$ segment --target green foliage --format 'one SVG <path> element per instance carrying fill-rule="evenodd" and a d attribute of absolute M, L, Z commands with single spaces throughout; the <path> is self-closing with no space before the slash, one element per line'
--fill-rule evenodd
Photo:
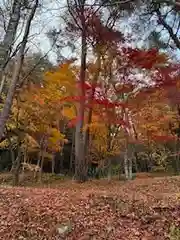
<path fill-rule="evenodd" d="M 117 176 L 119 173 L 121 169 L 121 165 L 119 164 L 112 167 L 112 175 L 113 175 Z"/>
<path fill-rule="evenodd" d="M 166 171 L 166 169 L 162 166 L 153 166 L 151 170 L 151 172 L 156 173 L 161 173 Z"/>
<path fill-rule="evenodd" d="M 171 225 L 170 229 L 169 238 L 171 240 L 180 240 L 180 228 L 174 225 Z"/>

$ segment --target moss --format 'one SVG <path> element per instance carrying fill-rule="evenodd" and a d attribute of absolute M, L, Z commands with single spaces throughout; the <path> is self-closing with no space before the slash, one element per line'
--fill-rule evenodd
<path fill-rule="evenodd" d="M 173 224 L 173 226 L 172 224 L 170 228 L 169 239 L 172 240 L 180 240 L 180 227 L 178 227 Z"/>

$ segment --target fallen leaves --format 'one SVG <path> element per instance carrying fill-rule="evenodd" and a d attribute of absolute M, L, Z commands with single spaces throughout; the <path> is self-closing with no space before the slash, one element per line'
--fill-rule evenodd
<path fill-rule="evenodd" d="M 0 220 L 1 224 L 0 231 L 0 239 L 14 240 L 19 239 L 24 239 L 28 240 L 33 239 L 65 239 L 69 240 L 80 239 L 93 239 L 136 240 L 136 239 L 151 240 L 156 239 L 161 240 L 168 239 L 169 230 L 172 223 L 178 227 L 180 224 L 180 212 L 179 195 L 180 189 L 179 178 L 156 178 L 152 179 L 140 179 L 122 184 L 119 182 L 112 182 L 112 184 L 106 184 L 106 182 L 93 182 L 81 185 L 74 183 L 61 184 L 57 189 L 43 188 L 9 188 L 1 187 L 0 192 Z"/>

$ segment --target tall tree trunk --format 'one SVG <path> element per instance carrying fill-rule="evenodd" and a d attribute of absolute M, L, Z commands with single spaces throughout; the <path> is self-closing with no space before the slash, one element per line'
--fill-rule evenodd
<path fill-rule="evenodd" d="M 89 125 L 91 124 L 92 120 L 93 106 L 92 106 L 94 98 L 95 90 L 95 86 L 97 83 L 99 76 L 101 68 L 101 60 L 99 52 L 98 52 L 96 64 L 97 64 L 97 71 L 95 73 L 92 83 L 92 91 L 89 101 L 90 108 L 89 109 L 87 119 L 87 125 L 88 125 L 85 133 L 84 142 L 84 146 L 85 156 L 87 157 L 86 160 L 87 158 L 87 163 L 85 164 L 89 165 L 88 153 L 89 147 L 90 134 L 90 130 Z"/>
<path fill-rule="evenodd" d="M 138 167 L 138 163 L 137 165 L 138 161 L 138 153 L 136 149 L 136 146 L 134 146 L 134 162 L 136 173 L 139 172 Z M 138 135 L 134 124 L 132 124 L 132 128 L 134 133 L 135 140 L 138 141 Z"/>
<path fill-rule="evenodd" d="M 3 41 L 0 46 L 0 72 L 4 69 L 6 65 L 12 48 L 14 44 L 15 39 L 18 25 L 19 24 L 21 8 L 22 0 L 15 0 L 13 1 L 12 10 L 10 14 L 10 17 L 7 29 Z"/>
<path fill-rule="evenodd" d="M 125 177 L 127 180 L 131 180 L 132 178 L 132 162 L 133 150 L 130 144 L 130 139 L 131 135 L 130 128 L 129 131 L 126 129 L 124 129 L 125 135 L 125 152 L 124 161 L 125 173 Z M 125 109 L 124 112 L 124 114 L 125 122 L 129 123 L 129 118 L 128 113 Z"/>
<path fill-rule="evenodd" d="M 111 150 L 111 127 L 109 124 L 108 128 L 107 141 L 107 152 L 110 152 Z M 108 157 L 108 181 L 111 181 L 112 177 L 112 164 L 111 159 L 112 158 Z"/>
<path fill-rule="evenodd" d="M 132 161 L 131 152 L 130 154 L 131 148 L 130 150 L 128 145 L 127 144 L 124 156 L 124 165 L 125 179 L 128 180 L 132 180 Z"/>
<path fill-rule="evenodd" d="M 40 160 L 40 166 L 39 177 L 39 181 L 42 182 L 42 179 L 43 169 L 45 157 L 45 153 L 47 150 L 47 138 L 48 137 L 44 136 L 43 135 L 42 140 L 40 145 L 41 147 L 40 155 L 41 153 Z"/>
<path fill-rule="evenodd" d="M 81 23 L 82 27 L 81 36 L 81 57 L 80 78 L 80 90 L 79 88 L 81 99 L 78 111 L 78 123 L 76 127 L 75 140 L 75 179 L 80 182 L 83 182 L 87 180 L 87 175 L 88 171 L 87 160 L 85 154 L 84 137 L 83 130 L 84 122 L 85 102 L 85 86 L 86 68 L 86 64 L 87 46 L 87 42 L 85 17 L 84 10 L 85 0 L 82 0 L 80 5 L 81 17 Z"/>
<path fill-rule="evenodd" d="M 70 157 L 70 169 L 69 170 L 71 174 L 73 173 L 73 169 L 74 157 L 74 152 L 75 138 L 75 131 L 73 131 L 72 138 L 71 154 Z"/>
<path fill-rule="evenodd" d="M 11 52 L 12 49 L 14 44 L 18 26 L 19 24 L 21 8 L 22 0 L 14 0 L 13 3 L 12 10 L 10 14 L 10 17 L 8 25 L 3 41 L 0 45 L 0 96 L 1 96 L 6 79 L 6 74 L 5 72 L 6 66 L 9 60 Z"/>
<path fill-rule="evenodd" d="M 2 111 L 0 117 L 0 139 L 3 137 L 5 125 L 9 116 L 10 111 L 16 87 L 22 67 L 24 56 L 24 54 L 26 46 L 28 39 L 29 34 L 32 20 L 33 20 L 36 10 L 37 9 L 39 0 L 35 0 L 35 3 L 27 20 L 24 34 L 23 38 L 18 55 L 17 60 L 17 62 L 14 68 L 14 74 L 13 72 L 12 80 L 10 85 L 5 103 Z"/>
<path fill-rule="evenodd" d="M 38 155 L 40 155 L 38 157 L 37 166 L 40 167 L 41 160 L 42 154 L 41 143 L 40 145 L 40 151 Z"/>

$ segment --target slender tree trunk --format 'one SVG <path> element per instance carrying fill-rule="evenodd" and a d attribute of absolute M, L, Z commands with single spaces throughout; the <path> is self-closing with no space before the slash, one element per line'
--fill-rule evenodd
<path fill-rule="evenodd" d="M 1 75 L 2 73 L 2 77 L 0 76 L 1 81 L 0 84 L 0 97 L 2 94 L 3 90 L 6 80 L 6 73 L 4 72 L 5 73 L 1 72 L 0 75 Z"/>
<path fill-rule="evenodd" d="M 138 159 L 138 153 L 136 149 L 136 147 L 134 147 L 134 162 L 136 173 L 139 172 L 138 167 L 138 163 L 137 165 Z M 135 140 L 138 141 L 138 135 L 134 124 L 132 124 L 132 128 L 134 133 Z"/>
<path fill-rule="evenodd" d="M 38 158 L 36 166 L 37 164 L 37 168 L 41 169 L 40 168 L 41 161 L 42 155 L 42 145 L 40 141 L 40 151 L 38 155 Z M 34 178 L 37 182 L 38 181 L 38 176 L 39 178 L 41 177 L 37 175 L 41 175 L 39 174 L 41 173 L 37 174 L 39 173 L 36 171 L 34 173 Z"/>
<path fill-rule="evenodd" d="M 128 171 L 129 173 L 128 165 L 128 153 L 126 148 L 124 156 L 124 167 L 125 179 L 128 180 L 129 176 L 129 175 Z"/>
<path fill-rule="evenodd" d="M 75 179 L 80 182 L 83 182 L 87 180 L 87 175 L 88 171 L 87 160 L 85 154 L 84 138 L 83 129 L 82 130 L 84 123 L 85 101 L 85 86 L 86 64 L 87 46 L 86 27 L 84 11 L 85 0 L 82 0 L 81 7 L 80 5 L 81 17 L 81 23 L 82 27 L 81 36 L 81 57 L 80 78 L 80 93 L 81 99 L 78 111 L 78 123 L 76 127 L 75 140 Z"/>
<path fill-rule="evenodd" d="M 7 137 L 9 144 L 9 148 L 11 159 L 12 164 L 10 172 L 14 171 L 13 170 L 13 169 L 15 162 L 15 156 L 13 148 L 13 145 L 10 137 L 7 135 Z"/>
<path fill-rule="evenodd" d="M 12 48 L 14 44 L 15 39 L 18 25 L 19 24 L 21 8 L 22 0 L 14 0 L 13 3 L 12 10 L 10 14 L 10 17 L 7 29 L 3 41 L 0 46 L 0 72 L 4 69 L 6 65 Z"/>
<path fill-rule="evenodd" d="M 112 169 L 111 162 L 109 162 L 108 165 L 108 181 L 109 183 L 112 179 Z M 109 159 L 109 161 L 110 161 L 110 160 Z"/>
<path fill-rule="evenodd" d="M 44 164 L 44 156 L 45 150 L 44 147 L 41 151 L 41 160 L 40 165 L 39 178 L 39 182 L 42 182 L 43 166 Z"/>
<path fill-rule="evenodd" d="M 62 173 L 64 170 L 64 157 L 63 148 L 60 153 L 60 172 Z"/>
<path fill-rule="evenodd" d="M 124 129 L 125 135 L 125 150 L 124 163 L 125 173 L 125 177 L 127 180 L 131 180 L 132 178 L 132 157 L 133 153 L 132 152 L 132 148 L 130 144 L 130 130 L 129 128 L 129 133 L 127 129 Z M 128 113 L 125 109 L 124 112 L 124 116 L 125 122 L 129 123 L 129 118 Z"/>
<path fill-rule="evenodd" d="M 13 169 L 15 162 L 15 158 L 13 149 L 10 147 L 10 152 L 11 160 L 12 164 L 10 172 L 14 171 L 13 170 Z"/>
<path fill-rule="evenodd" d="M 111 127 L 109 124 L 108 128 L 107 141 L 107 152 L 110 152 L 111 150 Z M 112 158 L 108 157 L 108 181 L 110 182 L 112 178 L 112 164 L 111 159 Z"/>
<path fill-rule="evenodd" d="M 43 171 L 44 161 L 44 156 L 45 150 L 43 148 L 42 152 L 41 163 L 41 175 Z"/>
<path fill-rule="evenodd" d="M 15 186 L 19 185 L 19 178 L 21 163 L 21 144 L 19 144 L 18 149 L 18 154 L 16 159 L 15 164 L 13 171 L 13 185 Z"/>
<path fill-rule="evenodd" d="M 99 76 L 101 68 L 101 62 L 100 53 L 98 52 L 96 64 L 97 66 L 97 71 L 95 73 L 92 83 L 92 91 L 89 101 L 89 106 L 90 104 L 87 118 L 87 124 L 88 126 L 85 133 L 84 148 L 85 146 L 84 152 L 85 150 L 85 155 L 87 158 L 87 163 L 85 164 L 89 165 L 88 152 L 89 148 L 90 132 L 89 125 L 90 125 L 92 121 L 93 103 L 95 91 L 95 86 L 97 83 Z"/>
<path fill-rule="evenodd" d="M 6 79 L 6 66 L 8 63 L 10 57 L 11 51 L 13 47 L 15 40 L 16 35 L 18 26 L 19 24 L 21 8 L 22 1 L 20 0 L 14 0 L 13 3 L 12 10 L 10 14 L 10 17 L 6 33 L 3 40 L 2 44 L 0 44 L 0 97 L 2 93 Z"/>
<path fill-rule="evenodd" d="M 45 153 L 47 150 L 47 140 L 46 136 L 43 136 L 41 146 L 41 152 L 40 161 L 41 159 L 40 164 L 39 179 L 40 182 L 42 182 L 43 167 L 44 165 Z"/>
<path fill-rule="evenodd" d="M 129 166 L 127 167 L 129 167 L 128 171 L 129 175 L 128 179 L 131 180 L 132 180 L 132 176 L 133 178 L 132 173 L 132 157 L 130 157 L 128 163 L 129 161 Z"/>
<path fill-rule="evenodd" d="M 150 147 L 150 143 L 148 138 L 148 150 L 147 154 L 148 156 L 148 161 L 146 161 L 147 169 L 148 172 L 151 171 L 153 164 L 153 162 L 152 153 L 150 149 L 149 151 Z"/>
<path fill-rule="evenodd" d="M 132 157 L 129 155 L 132 155 L 128 152 L 130 151 L 128 148 L 128 146 L 125 152 L 124 159 L 124 165 L 125 179 L 128 180 L 132 180 Z"/>
<path fill-rule="evenodd" d="M 25 146 L 23 160 L 22 174 L 22 179 L 24 179 L 25 175 L 25 170 L 24 163 L 25 165 L 28 161 L 27 162 L 28 156 L 28 148 L 27 141 L 25 141 Z"/>
<path fill-rule="evenodd" d="M 70 170 L 69 168 L 71 175 L 73 173 L 73 169 L 74 155 L 74 151 L 75 137 L 75 133 L 73 130 L 72 139 L 71 153 L 70 158 Z"/>
<path fill-rule="evenodd" d="M 138 165 L 138 154 L 135 150 L 134 155 L 134 160 L 135 170 L 137 174 L 139 172 Z"/>
<path fill-rule="evenodd" d="M 53 153 L 52 160 L 52 174 L 55 174 L 55 161 L 56 153 Z"/>
<path fill-rule="evenodd" d="M 40 145 L 40 150 L 37 163 L 37 166 L 40 167 L 41 160 L 42 152 L 41 146 Z"/>
<path fill-rule="evenodd" d="M 36 10 L 38 6 L 38 1 L 40 0 L 35 0 L 35 3 L 27 20 L 27 21 L 23 38 L 18 55 L 16 64 L 15 65 L 11 83 L 9 88 L 6 100 L 2 111 L 0 117 L 0 139 L 3 137 L 5 125 L 9 116 L 10 111 L 14 95 L 16 88 L 17 82 L 18 84 L 19 77 L 22 67 L 24 56 L 24 54 L 26 46 L 28 39 L 29 34 L 32 20 L 33 20 Z"/>

